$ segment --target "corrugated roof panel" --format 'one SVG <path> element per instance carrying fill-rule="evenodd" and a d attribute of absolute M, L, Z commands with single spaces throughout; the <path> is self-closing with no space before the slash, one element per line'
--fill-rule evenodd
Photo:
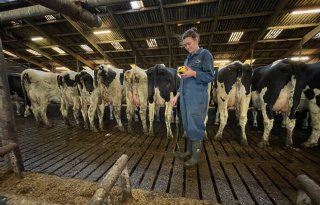
<path fill-rule="evenodd" d="M 254 17 L 243 19 L 238 19 L 220 20 L 218 22 L 217 31 L 232 30 L 239 30 L 247 28 L 256 28 L 260 26 L 265 24 L 267 20 L 267 17 L 263 16 L 259 17 Z"/>
<path fill-rule="evenodd" d="M 319 23 L 320 21 L 320 15 L 319 13 L 305 14 L 301 14 L 293 15 L 289 13 L 280 15 L 273 21 L 272 26 L 291 25 L 298 24 L 302 24 Z"/>
<path fill-rule="evenodd" d="M 127 30 L 126 31 L 127 34 L 130 39 L 139 38 L 148 37 L 165 36 L 164 26 L 159 26 L 157 27 L 153 27 L 141 29 L 137 29 Z"/>
<path fill-rule="evenodd" d="M 185 19 L 194 19 L 206 17 L 213 17 L 216 4 L 217 3 L 207 3 L 203 4 L 197 4 L 190 6 L 186 6 L 170 8 L 167 8 L 164 10 L 167 22 L 168 21 L 175 21 Z"/>
<path fill-rule="evenodd" d="M 162 22 L 161 14 L 159 10 L 150 10 L 152 11 L 147 11 L 136 13 L 129 13 L 121 15 L 115 15 L 115 17 L 117 21 L 120 25 L 121 27 L 128 26 L 140 25 L 149 24 L 158 23 Z"/>
<path fill-rule="evenodd" d="M 243 14 L 259 12 L 264 11 L 273 11 L 276 5 L 279 1 L 277 0 L 262 0 L 264 1 L 250 0 L 243 1 L 235 0 L 226 0 L 228 1 L 223 1 L 222 8 L 220 12 L 220 16 L 230 15 L 239 14 Z"/>
<path fill-rule="evenodd" d="M 289 1 L 287 6 L 285 7 L 288 8 L 304 7 L 315 6 L 319 6 L 320 4 L 319 0 L 296 0 L 292 1 Z"/>

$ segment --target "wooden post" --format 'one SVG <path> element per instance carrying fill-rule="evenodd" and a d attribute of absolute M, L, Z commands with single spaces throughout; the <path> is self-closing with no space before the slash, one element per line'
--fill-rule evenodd
<path fill-rule="evenodd" d="M 111 189 L 117 181 L 120 175 L 121 175 L 121 184 L 123 196 L 123 200 L 129 197 L 132 197 L 131 191 L 131 187 L 128 170 L 127 168 L 128 156 L 124 154 L 116 161 L 116 162 L 109 171 L 100 183 L 99 185 L 99 189 L 96 191 L 94 195 L 88 203 L 88 205 L 101 205 L 106 199 L 106 195 L 108 198 L 110 202 L 110 193 L 109 193 Z"/>
<path fill-rule="evenodd" d="M 297 177 L 297 179 L 299 187 L 296 204 L 299 205 L 303 205 L 307 204 L 320 205 L 320 186 L 315 183 L 315 181 L 314 181 L 307 176 L 303 174 L 302 174 Z"/>
<path fill-rule="evenodd" d="M 1 146 L 5 146 L 11 143 L 14 143 L 18 145 L 18 141 L 16 135 L 16 129 L 13 109 L 12 106 L 9 94 L 9 88 L 7 75 L 7 71 L 4 64 L 4 60 L 2 43 L 0 37 L 0 126 Z M 12 160 L 14 157 L 16 160 L 17 169 L 20 171 L 24 170 L 23 164 L 19 148 L 19 146 L 18 146 L 13 149 L 12 153 L 9 158 Z M 7 167 L 12 167 L 8 163 L 7 161 Z"/>

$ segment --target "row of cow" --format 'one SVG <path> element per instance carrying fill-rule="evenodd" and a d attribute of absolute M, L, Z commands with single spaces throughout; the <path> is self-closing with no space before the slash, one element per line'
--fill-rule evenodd
<path fill-rule="evenodd" d="M 173 137 L 170 125 L 172 109 L 171 100 L 176 93 L 179 86 L 179 76 L 174 69 L 158 65 L 145 70 L 135 67 L 125 72 L 109 65 L 101 65 L 94 71 L 84 70 L 78 73 L 70 71 L 61 75 L 28 69 L 21 74 L 22 86 L 31 102 L 31 107 L 37 121 L 50 127 L 51 125 L 47 118 L 46 113 L 47 106 L 50 101 L 62 103 L 60 109 L 66 124 L 70 124 L 68 120 L 68 106 L 72 106 L 76 123 L 80 125 L 78 113 L 80 109 L 84 120 L 84 126 L 94 131 L 98 131 L 94 124 L 94 117 L 96 112 L 99 119 L 99 129 L 103 131 L 103 117 L 105 106 L 111 104 L 114 108 L 114 113 L 119 129 L 124 130 L 121 120 L 121 104 L 126 101 L 127 107 L 128 131 L 132 131 L 132 118 L 135 108 L 138 106 L 144 134 L 153 135 L 153 124 L 156 107 L 165 106 L 165 120 L 167 131 L 167 137 Z M 247 115 L 250 104 L 262 111 L 264 126 L 264 131 L 262 139 L 259 145 L 263 147 L 269 144 L 269 136 L 273 125 L 274 113 L 282 112 L 286 114 L 287 141 L 286 145 L 292 146 L 292 134 L 295 123 L 294 115 L 297 109 L 309 109 L 313 128 L 311 136 L 304 145 L 309 147 L 318 145 L 320 130 L 319 118 L 320 114 L 320 82 L 316 81 L 320 78 L 320 64 L 306 64 L 285 59 L 254 70 L 248 65 L 237 61 L 218 70 L 212 91 L 214 100 L 217 104 L 220 115 L 220 126 L 215 136 L 217 140 L 221 139 L 228 116 L 228 108 L 234 107 L 241 127 L 241 143 L 247 146 L 245 127 L 247 123 Z M 147 108 L 149 108 L 149 130 L 147 124 Z"/>
<path fill-rule="evenodd" d="M 153 128 L 154 114 L 158 107 L 166 106 L 166 115 L 167 137 L 173 137 L 170 125 L 171 119 L 171 113 L 173 109 L 170 100 L 177 90 L 177 83 L 179 83 L 175 69 L 165 67 L 161 65 L 157 65 L 151 68 L 146 71 L 138 67 L 132 69 L 125 72 L 110 65 L 100 65 L 95 71 L 89 70 L 84 70 L 78 73 L 71 71 L 58 75 L 58 74 L 30 69 L 24 70 L 21 75 L 21 85 L 25 97 L 30 103 L 31 109 L 39 126 L 44 125 L 47 127 L 53 127 L 47 116 L 47 108 L 49 103 L 61 103 L 60 110 L 66 125 L 70 125 L 68 114 L 68 107 L 72 107 L 75 121 L 78 126 L 81 124 L 79 116 L 80 110 L 82 114 L 84 128 L 90 128 L 93 132 L 98 132 L 94 122 L 95 114 L 97 114 L 99 121 L 99 128 L 102 132 L 104 128 L 103 120 L 105 105 L 112 105 L 118 128 L 123 132 L 124 129 L 121 118 L 121 107 L 125 102 L 127 107 L 128 131 L 132 131 L 132 118 L 135 112 L 135 108 L 139 107 L 140 115 L 143 127 L 143 132 L 150 135 L 154 135 Z M 147 109 L 149 106 L 149 130 L 147 124 Z M 14 87 L 9 83 L 10 88 Z"/>
<path fill-rule="evenodd" d="M 218 110 L 220 114 L 220 127 L 214 139 L 221 139 L 222 133 L 227 121 L 228 115 L 227 109 L 230 107 L 235 107 L 237 116 L 241 127 L 241 143 L 247 144 L 245 129 L 247 121 L 247 115 L 250 102 L 253 107 L 261 110 L 263 118 L 264 130 L 259 146 L 262 147 L 269 145 L 269 136 L 273 125 L 274 117 L 274 113 L 285 113 L 285 124 L 287 131 L 286 145 L 291 147 L 293 143 L 292 138 L 293 130 L 295 126 L 295 112 L 298 110 L 309 110 L 311 119 L 312 133 L 308 140 L 303 145 L 309 147 L 318 146 L 320 131 L 320 63 L 310 64 L 283 59 L 274 62 L 270 65 L 257 68 L 253 71 L 250 66 L 239 62 L 234 62 L 223 68 L 219 69 L 216 80 L 216 94 L 213 96 L 218 104 Z M 256 111 L 254 113 L 256 118 Z"/>

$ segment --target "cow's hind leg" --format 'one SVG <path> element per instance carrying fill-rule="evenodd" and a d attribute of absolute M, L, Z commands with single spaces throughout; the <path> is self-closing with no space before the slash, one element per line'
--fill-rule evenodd
<path fill-rule="evenodd" d="M 316 105 L 310 105 L 310 111 L 311 123 L 312 131 L 311 135 L 308 140 L 308 141 L 302 144 L 306 147 L 314 147 L 318 145 L 319 138 L 320 134 L 320 107 L 319 107 Z"/>
<path fill-rule="evenodd" d="M 151 103 L 149 103 L 149 136 L 154 136 L 153 122 L 154 122 L 155 106 L 155 102 Z"/>
<path fill-rule="evenodd" d="M 251 112 L 252 113 L 253 121 L 253 127 L 258 127 L 257 116 L 258 113 L 256 109 L 254 107 Z"/>
<path fill-rule="evenodd" d="M 100 131 L 105 131 L 104 126 L 104 118 L 105 104 L 103 103 L 99 105 L 98 106 L 97 113 L 99 121 L 99 127 Z"/>
<path fill-rule="evenodd" d="M 223 131 L 227 122 L 228 117 L 227 100 L 225 100 L 225 101 L 219 104 L 218 108 L 220 115 L 220 125 L 218 130 L 214 138 L 216 140 L 221 140 L 222 138 Z"/>
<path fill-rule="evenodd" d="M 76 122 L 76 124 L 79 128 L 80 126 L 80 122 L 79 118 L 80 106 L 81 108 L 80 103 L 74 103 L 73 110 L 73 115 Z"/>
<path fill-rule="evenodd" d="M 81 108 L 81 112 L 83 117 L 83 122 L 84 120 L 83 127 L 85 129 L 89 129 L 88 116 L 88 106 L 87 104 L 83 104 Z"/>
<path fill-rule="evenodd" d="M 286 146 L 292 146 L 293 144 L 292 136 L 293 134 L 293 130 L 295 126 L 296 121 L 295 119 L 291 119 L 288 117 L 286 117 L 286 127 L 287 131 Z"/>
<path fill-rule="evenodd" d="M 132 103 L 131 104 L 130 100 L 127 99 L 127 107 L 126 112 L 128 123 L 128 132 L 133 132 L 132 124 L 132 120 L 134 113 L 135 115 L 134 111 L 134 107 Z"/>
<path fill-rule="evenodd" d="M 262 113 L 263 117 L 264 125 L 264 129 L 263 136 L 261 140 L 258 145 L 258 146 L 262 148 L 266 146 L 269 146 L 269 136 L 273 126 L 274 118 L 273 120 L 272 110 L 269 111 L 270 115 L 270 119 L 267 114 L 266 105 L 263 105 L 261 108 Z"/>
<path fill-rule="evenodd" d="M 98 132 L 98 130 L 95 125 L 94 122 L 94 116 L 97 109 L 97 106 L 99 106 L 95 103 L 91 103 L 88 110 L 88 116 L 90 125 L 90 129 L 94 132 Z"/>
<path fill-rule="evenodd" d="M 61 103 L 60 109 L 64 122 L 66 126 L 71 127 L 71 125 L 68 118 L 68 105 L 63 99 Z"/>
<path fill-rule="evenodd" d="M 36 105 L 32 104 L 31 107 L 33 113 L 36 120 L 37 124 L 38 127 L 42 127 L 43 124 L 41 118 L 38 107 L 39 107 L 39 105 L 35 106 Z"/>
<path fill-rule="evenodd" d="M 41 105 L 40 106 L 40 115 L 43 122 L 47 128 L 51 128 L 53 126 L 49 121 L 47 117 L 47 105 L 46 103 Z"/>
<path fill-rule="evenodd" d="M 243 98 L 240 103 L 239 118 L 239 122 L 241 129 L 241 144 L 246 146 L 248 145 L 247 140 L 247 138 L 245 130 L 247 122 L 247 115 L 250 99 L 250 95 L 248 95 Z"/>
<path fill-rule="evenodd" d="M 172 114 L 171 116 L 172 110 L 172 105 L 171 101 L 164 103 L 166 104 L 165 113 L 165 120 L 167 132 L 167 138 L 173 138 L 173 136 L 171 128 L 171 120 Z"/>
<path fill-rule="evenodd" d="M 145 107 L 140 107 L 140 115 L 143 129 L 143 133 L 146 134 L 148 134 L 148 130 L 146 122 L 147 108 L 147 106 L 143 106 Z"/>
<path fill-rule="evenodd" d="M 125 130 L 122 123 L 121 118 L 121 102 L 119 107 L 118 105 L 116 106 L 114 106 L 114 110 L 115 118 L 117 122 L 118 128 L 120 131 L 124 132 Z"/>

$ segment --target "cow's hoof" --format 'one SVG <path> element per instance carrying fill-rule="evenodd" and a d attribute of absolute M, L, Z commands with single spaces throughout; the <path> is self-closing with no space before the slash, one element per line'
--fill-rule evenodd
<path fill-rule="evenodd" d="M 187 137 L 186 132 L 184 130 L 182 137 L 185 138 Z"/>
<path fill-rule="evenodd" d="M 128 127 L 128 132 L 130 133 L 134 132 L 133 131 L 132 127 Z"/>
<path fill-rule="evenodd" d="M 308 128 L 308 126 L 303 126 L 302 128 L 303 130 L 307 130 Z"/>
<path fill-rule="evenodd" d="M 310 148 L 318 146 L 318 143 L 316 143 L 304 142 L 302 145 L 305 147 Z"/>
<path fill-rule="evenodd" d="M 89 130 L 89 127 L 85 126 L 81 127 L 85 130 Z"/>
<path fill-rule="evenodd" d="M 167 134 L 167 138 L 169 139 L 173 139 L 173 137 L 172 132 L 171 134 Z"/>
<path fill-rule="evenodd" d="M 244 146 L 248 146 L 247 140 L 241 140 L 241 145 Z"/>
<path fill-rule="evenodd" d="M 93 132 L 97 133 L 99 130 L 98 129 L 94 127 L 90 127 L 90 130 Z"/>
<path fill-rule="evenodd" d="M 122 126 L 120 128 L 119 126 L 119 130 L 122 132 L 125 132 L 125 128 Z"/>
<path fill-rule="evenodd" d="M 47 127 L 45 128 L 49 129 L 53 127 L 53 125 L 50 124 L 45 126 Z"/>
<path fill-rule="evenodd" d="M 268 145 L 269 147 L 269 142 L 262 140 L 258 143 L 258 147 L 263 148 L 267 147 Z"/>
<path fill-rule="evenodd" d="M 214 125 L 219 125 L 219 122 L 215 122 Z"/>
<path fill-rule="evenodd" d="M 217 134 L 216 136 L 215 134 L 214 140 L 218 141 L 222 139 L 222 135 L 221 134 Z"/>
<path fill-rule="evenodd" d="M 259 124 L 255 123 L 254 122 L 253 127 L 257 128 L 259 126 L 257 125 Z"/>
<path fill-rule="evenodd" d="M 206 130 L 204 133 L 204 139 L 207 140 L 208 140 L 208 135 Z"/>
<path fill-rule="evenodd" d="M 149 131 L 148 135 L 150 136 L 154 136 L 154 132 L 153 131 L 151 132 Z"/>

